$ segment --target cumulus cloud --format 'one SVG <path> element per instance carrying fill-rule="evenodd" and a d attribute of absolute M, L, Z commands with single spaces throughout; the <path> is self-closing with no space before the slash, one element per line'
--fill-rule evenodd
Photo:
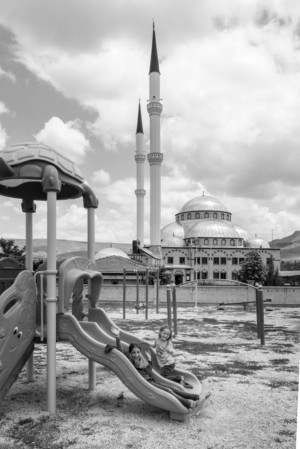
<path fill-rule="evenodd" d="M 93 174 L 92 178 L 92 182 L 96 185 L 108 185 L 110 182 L 110 175 L 109 173 L 102 169 L 100 169 Z"/>
<path fill-rule="evenodd" d="M 65 123 L 58 117 L 53 117 L 43 126 L 45 127 L 35 135 L 36 141 L 46 144 L 76 163 L 79 164 L 83 161 L 87 153 L 90 149 L 90 144 L 84 135 L 80 130 L 76 121 L 69 121 Z"/>

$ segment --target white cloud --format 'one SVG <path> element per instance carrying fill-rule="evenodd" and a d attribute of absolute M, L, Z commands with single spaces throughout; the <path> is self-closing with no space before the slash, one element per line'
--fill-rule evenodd
<path fill-rule="evenodd" d="M 102 169 L 99 170 L 95 172 L 94 173 L 92 177 L 92 182 L 96 185 L 108 185 L 110 182 L 110 174 L 104 170 Z"/>
<path fill-rule="evenodd" d="M 83 161 L 87 153 L 90 149 L 90 144 L 82 132 L 78 128 L 78 124 L 74 121 L 69 121 L 65 123 L 58 117 L 53 117 L 45 124 L 44 128 L 35 135 L 36 140 L 48 145 L 66 157 L 79 164 Z"/>

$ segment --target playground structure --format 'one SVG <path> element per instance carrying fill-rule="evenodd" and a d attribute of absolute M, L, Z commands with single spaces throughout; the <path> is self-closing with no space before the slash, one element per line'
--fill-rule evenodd
<path fill-rule="evenodd" d="M 26 269 L 19 274 L 11 287 L 4 291 L 0 298 L 0 401 L 4 397 L 27 361 L 27 381 L 33 381 L 33 342 L 36 331 L 37 288 L 36 279 L 32 274 L 33 260 L 33 235 L 32 216 L 36 211 L 35 201 L 47 201 L 47 260 L 46 271 L 40 272 L 45 281 L 38 292 L 42 302 L 40 308 L 43 314 L 45 302 L 47 346 L 47 396 L 49 413 L 56 413 L 56 340 L 67 340 L 89 360 L 89 387 L 92 391 L 96 386 L 96 374 L 95 363 L 99 363 L 111 369 L 134 394 L 147 403 L 170 412 L 171 419 L 184 420 L 188 414 L 188 410 L 172 395 L 153 386 L 140 375 L 123 353 L 115 351 L 106 355 L 104 349 L 107 344 L 114 344 L 115 337 L 110 330 L 113 324 L 104 310 L 98 307 L 103 277 L 96 269 L 94 257 L 95 253 L 95 210 L 98 206 L 98 201 L 94 193 L 84 180 L 78 169 L 72 162 L 45 145 L 34 143 L 13 146 L 2 151 L 0 161 L 0 195 L 22 199 L 22 209 L 26 216 Z M 76 257 L 65 260 L 57 271 L 56 256 L 56 201 L 79 198 L 83 197 L 83 204 L 87 211 L 87 236 L 88 258 Z M 193 374 L 178 369 L 176 375 L 183 375 L 186 381 L 192 385 L 196 394 L 200 394 L 202 390 L 201 384 Z M 82 289 L 84 281 L 88 283 L 88 321 L 83 321 Z M 139 339 L 130 333 L 121 330 L 120 335 L 122 343 L 125 348 L 133 341 L 141 343 Z M 159 375 L 155 354 L 152 350 L 154 377 L 167 386 L 173 383 Z M 56 291 L 56 279 L 58 275 L 58 298 Z M 184 390 L 178 383 L 177 388 Z M 44 316 L 40 322 L 43 326 Z M 72 302 L 71 313 L 69 308 Z"/>

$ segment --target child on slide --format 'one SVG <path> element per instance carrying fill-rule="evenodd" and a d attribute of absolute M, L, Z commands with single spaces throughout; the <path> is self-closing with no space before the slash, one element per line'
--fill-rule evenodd
<path fill-rule="evenodd" d="M 199 410 L 207 397 L 200 399 L 199 395 L 188 393 L 180 390 L 176 387 L 168 387 L 156 381 L 152 374 L 152 366 L 151 355 L 149 351 L 145 351 L 147 359 L 144 358 L 141 351 L 141 346 L 137 343 L 131 343 L 129 346 L 128 353 L 124 352 L 122 348 L 119 335 L 120 331 L 117 327 L 110 328 L 116 337 L 116 348 L 110 345 L 106 345 L 105 350 L 106 354 L 115 349 L 119 350 L 125 354 L 136 369 L 147 381 L 156 387 L 167 392 L 177 398 L 185 407 L 191 411 L 195 411 Z"/>
<path fill-rule="evenodd" d="M 163 325 L 159 331 L 158 338 L 150 343 L 143 339 L 150 346 L 156 349 L 157 362 L 160 368 L 160 374 L 164 377 L 175 382 L 182 384 L 186 388 L 194 388 L 189 383 L 185 382 L 183 376 L 174 375 L 175 365 L 175 360 L 173 356 L 174 350 L 172 342 L 172 331 L 167 325 Z"/>

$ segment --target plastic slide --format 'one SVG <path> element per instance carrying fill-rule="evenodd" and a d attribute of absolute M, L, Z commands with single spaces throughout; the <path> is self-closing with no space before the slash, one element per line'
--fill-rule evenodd
<path fill-rule="evenodd" d="M 147 345 L 140 339 L 130 333 L 120 329 L 120 340 L 128 345 L 132 342 L 136 342 L 140 344 L 144 350 L 147 346 L 147 350 L 151 351 L 151 355 L 153 366 L 153 373 L 155 378 L 161 383 L 168 385 L 174 386 L 174 382 L 169 381 L 165 378 L 161 377 L 159 373 L 160 369 L 157 361 L 156 354 L 154 349 Z M 99 308 L 90 308 L 89 311 L 89 321 L 96 322 L 102 330 L 110 336 L 115 339 L 114 335 L 111 331 L 111 327 L 115 325 L 103 309 Z M 193 388 L 193 390 L 188 390 L 191 392 L 200 395 L 202 391 L 202 387 L 197 377 L 191 373 L 177 368 L 174 372 L 174 376 L 180 375 L 184 377 L 185 382 L 188 382 Z M 176 383 L 176 387 L 185 390 L 185 388 L 179 384 Z"/>
<path fill-rule="evenodd" d="M 124 354 L 116 350 L 105 355 L 104 351 L 106 344 L 110 344 L 115 345 L 115 339 L 103 330 L 96 322 L 78 321 L 74 316 L 67 314 L 57 314 L 57 335 L 59 339 L 67 340 L 80 352 L 88 358 L 111 369 L 120 379 L 124 384 L 128 388 L 140 399 L 153 406 L 166 410 L 170 412 L 170 418 L 183 421 L 189 413 L 188 409 L 181 404 L 175 397 L 168 393 L 155 387 L 145 380 L 137 371 Z"/>
<path fill-rule="evenodd" d="M 28 271 L 24 269 L 17 277 L 12 286 L 3 292 L 0 298 L 0 402 L 3 399 L 13 383 L 17 378 L 19 373 L 30 356 L 34 348 L 33 342 L 36 326 L 36 291 L 33 275 Z"/>

